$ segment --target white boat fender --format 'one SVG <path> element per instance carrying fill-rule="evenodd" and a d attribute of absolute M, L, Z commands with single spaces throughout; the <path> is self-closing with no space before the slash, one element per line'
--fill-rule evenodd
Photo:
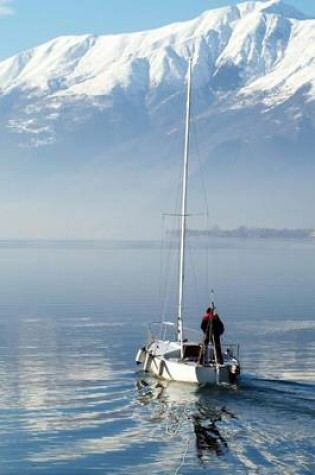
<path fill-rule="evenodd" d="M 230 370 L 231 374 L 236 375 L 240 373 L 239 365 L 238 365 L 234 363 L 230 366 Z"/>
<path fill-rule="evenodd" d="M 152 359 L 153 358 L 151 354 L 150 353 L 146 353 L 145 359 L 144 361 L 144 365 L 143 367 L 144 371 L 148 371 L 151 365 Z"/>
<path fill-rule="evenodd" d="M 140 364 L 144 362 L 145 361 L 145 357 L 146 353 L 145 347 L 143 347 L 138 350 L 135 360 L 137 364 Z"/>

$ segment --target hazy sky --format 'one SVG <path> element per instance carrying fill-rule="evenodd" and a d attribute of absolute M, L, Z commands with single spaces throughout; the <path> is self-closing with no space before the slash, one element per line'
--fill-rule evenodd
<path fill-rule="evenodd" d="M 0 61 L 21 51 L 32 47 L 61 35 L 92 33 L 96 34 L 121 33 L 155 28 L 172 22 L 190 19 L 211 8 L 239 3 L 240 0 L 88 0 L 0 0 Z M 291 4 L 308 15 L 315 16 L 315 0 L 286 0 L 286 3 Z"/>

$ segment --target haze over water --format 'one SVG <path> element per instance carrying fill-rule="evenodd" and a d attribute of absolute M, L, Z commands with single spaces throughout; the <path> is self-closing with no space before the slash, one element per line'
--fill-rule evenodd
<path fill-rule="evenodd" d="M 167 274 L 158 249 L 108 248 L 104 246 L 25 246 L 20 243 L 1 243 L 0 248 L 0 475 L 36 474 L 45 475 L 84 475 L 92 473 L 179 474 L 211 473 L 216 474 L 311 474 L 315 472 L 314 455 L 315 377 L 314 373 L 315 243 L 310 241 L 257 241 L 212 239 L 210 250 L 196 250 L 187 281 L 188 288 L 186 306 L 189 326 L 199 329 L 201 314 L 209 303 L 209 282 L 216 290 L 216 304 L 226 327 L 224 340 L 241 343 L 242 379 L 238 387 L 196 387 L 182 384 L 158 382 L 140 371 L 134 363 L 135 353 L 144 340 L 146 321 L 159 320 L 161 311 L 169 318 L 177 295 L 172 285 L 173 273 Z M 170 284 L 165 305 L 160 301 L 167 280 Z M 206 272 L 210 282 L 204 280 Z"/>

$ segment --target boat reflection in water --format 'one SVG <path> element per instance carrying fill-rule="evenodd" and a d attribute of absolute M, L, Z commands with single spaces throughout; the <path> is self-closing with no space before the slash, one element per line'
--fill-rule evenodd
<path fill-rule="evenodd" d="M 187 385 L 157 381 L 151 379 L 138 379 L 136 383 L 137 391 L 137 399 L 140 404 L 150 409 L 147 421 L 152 422 L 160 422 L 164 431 L 169 435 L 176 435 L 188 444 L 182 446 L 186 457 L 195 445 L 194 455 L 203 463 L 208 457 L 225 455 L 229 449 L 226 435 L 231 419 L 237 420 L 236 416 L 224 406 L 217 406 L 213 398 L 213 393 L 206 387 L 197 389 Z"/>
<path fill-rule="evenodd" d="M 214 452 L 218 456 L 224 455 L 228 449 L 228 445 L 226 441 L 222 436 L 217 426 L 215 421 L 210 422 L 205 424 L 203 420 L 200 416 L 196 415 L 192 417 L 194 425 L 194 430 L 196 437 L 196 443 L 197 455 L 201 460 L 206 452 Z"/>

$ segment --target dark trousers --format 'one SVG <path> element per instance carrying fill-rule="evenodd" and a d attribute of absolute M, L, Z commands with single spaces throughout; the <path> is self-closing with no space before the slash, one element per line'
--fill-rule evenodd
<path fill-rule="evenodd" d="M 215 361 L 219 364 L 223 364 L 223 359 L 221 347 L 220 335 L 213 335 L 211 339 L 211 343 L 213 344 L 215 356 Z M 208 348 L 209 340 L 210 340 L 209 335 L 205 335 L 204 344 L 203 358 L 203 362 L 204 364 L 208 362 L 207 359 Z"/>
<path fill-rule="evenodd" d="M 221 348 L 220 335 L 214 335 L 213 337 L 213 341 L 214 349 L 216 357 L 216 362 L 219 364 L 223 364 L 223 359 L 222 352 Z"/>

